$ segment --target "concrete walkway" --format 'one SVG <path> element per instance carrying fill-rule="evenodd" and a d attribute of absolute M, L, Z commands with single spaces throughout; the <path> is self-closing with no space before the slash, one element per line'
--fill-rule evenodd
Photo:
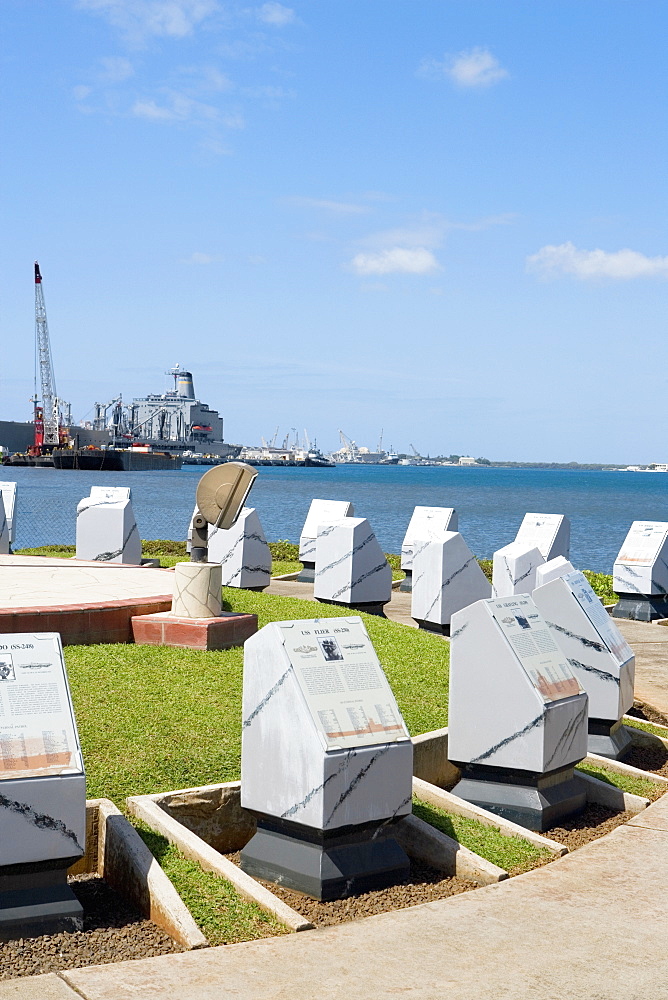
<path fill-rule="evenodd" d="M 0 984 L 0 1000 L 221 1000 L 327 1000 L 415 998 L 421 1000 L 628 1000 L 666 1000 L 668 994 L 668 802 L 667 795 L 623 827 L 544 868 L 463 895 L 356 922 L 284 937 L 108 966 L 98 966 L 40 978 Z"/>

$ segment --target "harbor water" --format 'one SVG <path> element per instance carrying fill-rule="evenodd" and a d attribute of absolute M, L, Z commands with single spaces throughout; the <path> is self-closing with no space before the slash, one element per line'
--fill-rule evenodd
<path fill-rule="evenodd" d="M 356 515 L 368 518 L 385 552 L 398 553 L 414 505 L 455 507 L 459 515 L 459 527 L 469 546 L 479 558 L 490 558 L 495 550 L 513 540 L 525 511 L 566 514 L 571 520 L 571 560 L 575 566 L 608 573 L 632 520 L 668 520 L 668 473 L 626 473 L 585 470 L 560 470 L 352 465 L 340 465 L 332 469 L 261 468 L 248 503 L 257 508 L 267 539 L 297 541 L 311 498 L 351 500 Z M 101 473 L 29 468 L 2 469 L 1 479 L 18 482 L 17 547 L 74 543 L 76 503 L 95 485 L 130 486 L 141 537 L 184 540 L 194 503 L 196 484 L 206 469 L 186 465 L 179 471 L 135 473 Z"/>

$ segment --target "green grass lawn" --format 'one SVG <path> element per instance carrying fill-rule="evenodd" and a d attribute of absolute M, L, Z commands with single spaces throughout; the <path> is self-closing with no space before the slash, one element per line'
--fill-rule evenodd
<path fill-rule="evenodd" d="M 544 848 L 539 848 L 520 837 L 503 835 L 498 827 L 488 826 L 470 818 L 448 813 L 444 810 L 423 802 L 414 796 L 413 805 L 413 814 L 440 830 L 480 856 L 514 875 L 519 874 L 553 859 L 551 852 Z"/>
<path fill-rule="evenodd" d="M 668 733 L 665 728 L 661 728 L 644 720 L 629 717 L 624 719 L 624 725 L 641 730 L 660 737 L 664 739 L 668 738 Z"/>
<path fill-rule="evenodd" d="M 609 769 L 604 766 L 588 762 L 584 762 L 576 766 L 576 770 L 610 784 L 614 785 L 623 791 L 632 794 L 654 801 L 664 793 L 666 785 L 633 775 L 623 774 Z"/>
<path fill-rule="evenodd" d="M 67 646 L 65 656 L 86 767 L 89 797 L 108 796 L 122 808 L 126 796 L 238 779 L 240 775 L 240 746 L 243 649 L 207 652 L 128 644 L 118 645 Z M 412 735 L 447 725 L 448 644 L 435 636 L 380 618 L 362 615 Z M 269 621 L 323 617 L 341 617 L 350 613 L 346 609 L 288 598 L 227 589 L 225 605 L 229 610 L 258 613 L 260 628 Z"/>
<path fill-rule="evenodd" d="M 289 933 L 288 929 L 272 916 L 266 913 L 256 904 L 242 897 L 230 883 L 220 876 L 202 869 L 198 863 L 187 858 L 163 836 L 155 832 L 139 821 L 133 820 L 136 829 L 169 878 L 196 922 L 212 946 L 248 941 L 263 937 Z"/>

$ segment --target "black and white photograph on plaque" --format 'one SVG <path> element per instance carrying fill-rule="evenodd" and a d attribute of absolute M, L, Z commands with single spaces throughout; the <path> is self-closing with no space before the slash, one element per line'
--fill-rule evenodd
<path fill-rule="evenodd" d="M 331 636 L 326 638 L 318 639 L 324 657 L 326 661 L 340 661 L 344 659 L 343 654 L 337 640 Z"/>
<path fill-rule="evenodd" d="M 1 658 L 0 659 L 0 681 L 15 681 L 15 673 L 12 658 L 6 656 Z"/>

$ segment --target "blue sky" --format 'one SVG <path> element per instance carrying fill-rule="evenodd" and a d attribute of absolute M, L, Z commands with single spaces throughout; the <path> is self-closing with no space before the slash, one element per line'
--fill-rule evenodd
<path fill-rule="evenodd" d="M 177 362 L 193 371 L 198 396 L 224 415 L 227 440 L 246 443 L 304 426 L 324 449 L 338 447 L 338 429 L 373 449 L 383 429 L 386 447 L 520 460 L 627 462 L 668 461 L 664 422 L 668 247 L 666 219 L 666 5 L 650 0 L 293 0 L 3 0 L 0 296 L 4 364 L 0 373 L 0 419 L 29 419 L 32 388 L 34 323 L 33 260 L 41 264 L 59 395 L 72 402 L 74 418 L 89 417 L 94 401 L 161 391 L 170 383 L 163 373 Z"/>

